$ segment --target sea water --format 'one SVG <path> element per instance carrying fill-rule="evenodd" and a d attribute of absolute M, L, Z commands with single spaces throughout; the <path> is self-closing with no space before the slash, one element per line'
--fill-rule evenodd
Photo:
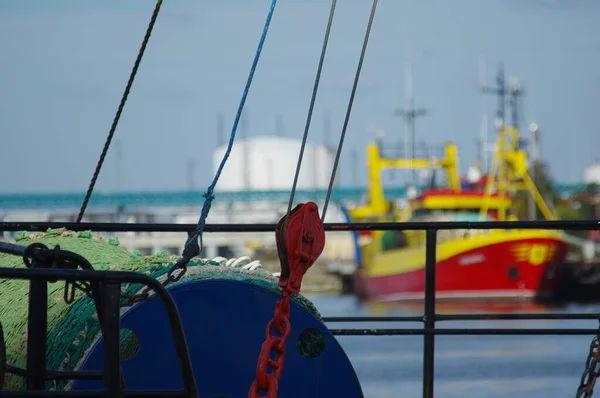
<path fill-rule="evenodd" d="M 435 375 L 434 394 L 436 398 L 502 397 L 553 398 L 574 397 L 580 382 L 593 336 L 435 336 Z M 381 398 L 405 398 L 422 397 L 423 379 L 423 336 L 336 336 L 345 350 L 355 369 L 366 397 Z M 345 316 L 391 316 L 422 315 L 423 311 L 417 305 L 409 308 L 399 306 L 375 307 L 361 303 L 352 296 L 327 297 L 312 295 L 311 299 L 324 317 Z M 598 328 L 598 322 L 593 320 L 576 321 L 570 320 L 545 320 L 541 321 L 467 321 L 439 322 L 436 327 L 449 328 Z M 395 322 L 381 323 L 336 323 L 328 323 L 329 328 L 422 328 L 422 323 Z M 574 305 L 559 309 L 545 310 L 545 312 L 600 312 L 600 306 L 579 306 Z M 492 310 L 473 310 L 454 306 L 450 308 L 438 306 L 438 313 L 472 313 L 499 312 Z M 540 311 L 516 307 L 512 310 L 528 313 Z"/>

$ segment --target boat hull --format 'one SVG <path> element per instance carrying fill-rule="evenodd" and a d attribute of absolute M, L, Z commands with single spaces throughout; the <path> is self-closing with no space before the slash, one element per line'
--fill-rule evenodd
<path fill-rule="evenodd" d="M 436 300 L 464 300 L 474 299 L 501 300 L 525 300 L 542 299 L 551 297 L 567 252 L 567 243 L 557 237 L 522 237 L 486 243 L 471 242 L 470 249 L 456 253 L 456 247 L 470 245 L 464 240 L 448 241 L 437 244 L 436 281 Z M 414 249 L 398 249 L 379 260 L 387 263 L 387 270 L 378 274 L 362 267 L 358 269 L 355 275 L 355 291 L 361 296 L 369 300 L 383 301 L 423 300 L 425 287 L 425 261 L 424 248 L 420 253 L 420 266 L 402 269 L 404 264 L 410 262 L 415 255 Z M 444 257 L 444 252 L 452 254 Z"/>

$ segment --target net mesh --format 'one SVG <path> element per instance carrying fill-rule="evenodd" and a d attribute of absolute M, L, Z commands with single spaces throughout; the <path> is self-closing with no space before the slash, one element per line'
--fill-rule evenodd
<path fill-rule="evenodd" d="M 77 290 L 73 304 L 64 303 L 64 282 L 48 283 L 48 324 L 47 369 L 69 371 L 78 369 L 95 340 L 99 338 L 99 324 L 93 300 Z M 15 242 L 25 246 L 36 242 L 42 243 L 50 248 L 60 244 L 61 249 L 72 251 L 85 257 L 96 270 L 129 271 L 141 272 L 159 280 L 164 280 L 169 269 L 180 257 L 161 252 L 153 256 L 144 256 L 137 252 L 132 253 L 119 246 L 118 238 L 106 239 L 92 235 L 91 231 L 76 232 L 58 229 L 41 233 L 29 234 L 21 231 L 16 237 Z M 4 328 L 7 362 L 22 367 L 26 366 L 28 294 L 29 281 L 12 279 L 0 279 L 0 321 Z M 221 279 L 245 281 L 278 292 L 277 279 L 272 273 L 264 269 L 256 262 L 249 265 L 247 261 L 230 261 L 220 258 L 213 260 L 196 258 L 189 262 L 187 274 L 173 285 L 203 279 Z M 0 253 L 0 267 L 25 268 L 21 257 Z M 24 388 L 24 377 L 6 374 L 4 388 L 8 390 L 20 390 Z M 293 300 L 320 319 L 320 315 L 310 300 L 302 295 L 293 295 Z M 137 284 L 124 284 L 121 289 L 123 294 L 130 295 L 138 293 L 143 287 Z M 69 384 L 62 382 L 48 382 L 48 388 L 54 390 L 68 389 Z M 127 351 L 128 335 L 122 334 L 121 339 Z"/>

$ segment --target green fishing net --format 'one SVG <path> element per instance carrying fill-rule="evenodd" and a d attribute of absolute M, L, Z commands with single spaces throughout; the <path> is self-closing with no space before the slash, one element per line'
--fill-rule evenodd
<path fill-rule="evenodd" d="M 64 282 L 48 283 L 48 328 L 47 369 L 68 371 L 78 369 L 92 345 L 99 336 L 99 325 L 93 300 L 77 290 L 73 304 L 65 304 L 64 299 Z M 118 238 L 106 239 L 94 236 L 88 231 L 77 233 L 61 229 L 34 234 L 19 233 L 15 240 L 17 244 L 26 246 L 36 242 L 42 243 L 50 248 L 58 244 L 62 249 L 72 251 L 85 257 L 96 270 L 129 271 L 141 272 L 159 280 L 164 280 L 169 269 L 180 257 L 161 252 L 153 256 L 143 256 L 139 252 L 131 253 L 119 246 Z M 4 329 L 7 359 L 8 363 L 19 366 L 26 366 L 28 294 L 29 281 L 12 279 L 0 279 L 0 320 Z M 187 274 L 176 284 L 203 279 L 224 279 L 246 281 L 278 292 L 277 279 L 272 273 L 262 268 L 260 264 L 222 259 L 209 260 L 197 258 L 189 262 Z M 25 378 L 7 374 L 5 378 L 4 390 L 19 390 L 24 388 Z M 0 253 L 0 267 L 25 267 L 21 257 Z M 310 300 L 299 294 L 292 297 L 294 301 L 320 319 L 320 315 Z M 141 286 L 136 284 L 130 285 L 122 284 L 122 294 L 129 295 L 139 293 Z M 54 390 L 68 389 L 68 384 L 64 382 L 49 382 L 47 388 Z M 128 335 L 122 333 L 121 338 L 126 351 Z"/>

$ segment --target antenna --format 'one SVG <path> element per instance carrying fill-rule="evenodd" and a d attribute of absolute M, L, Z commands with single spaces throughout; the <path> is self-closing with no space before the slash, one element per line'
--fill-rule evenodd
<path fill-rule="evenodd" d="M 405 148 L 409 151 L 407 157 L 410 159 L 414 159 L 415 153 L 414 120 L 420 116 L 424 116 L 427 112 L 425 108 L 415 109 L 414 106 L 411 66 L 410 63 L 406 65 L 405 74 L 405 88 L 407 109 L 396 109 L 394 115 L 404 117 L 406 124 L 406 129 Z M 410 182 L 414 184 L 416 181 L 416 170 L 411 167 L 411 180 Z"/>
<path fill-rule="evenodd" d="M 515 129 L 519 130 L 518 104 L 517 102 L 518 98 L 524 95 L 524 90 L 521 88 L 519 79 L 516 77 L 510 77 L 510 103 L 512 119 L 512 124 Z"/>
<path fill-rule="evenodd" d="M 496 79 L 497 87 L 494 88 L 490 87 L 482 87 L 482 93 L 487 94 L 493 94 L 497 95 L 499 103 L 497 116 L 498 122 L 504 125 L 505 119 L 505 105 L 506 89 L 504 75 L 504 68 L 503 63 L 499 63 L 498 68 L 498 73 Z"/>
<path fill-rule="evenodd" d="M 511 109 L 512 123 L 513 127 L 518 130 L 518 122 L 519 124 L 517 99 L 524 95 L 524 91 L 520 86 L 519 80 L 515 77 L 511 77 L 509 86 L 507 88 L 504 73 L 504 67 L 502 63 L 499 63 L 498 72 L 496 79 L 497 86 L 493 88 L 491 87 L 483 87 L 481 91 L 485 94 L 494 94 L 498 97 L 499 103 L 497 116 L 502 126 L 504 126 L 506 117 L 505 102 L 506 97 L 510 94 L 510 99 L 509 104 Z M 526 141 L 520 141 L 519 146 L 524 142 Z"/>
<path fill-rule="evenodd" d="M 530 124 L 530 130 L 532 134 L 532 139 L 533 143 L 532 148 L 532 159 L 535 165 L 538 161 L 539 163 L 540 156 L 539 135 L 539 127 L 537 123 L 534 122 Z"/>

